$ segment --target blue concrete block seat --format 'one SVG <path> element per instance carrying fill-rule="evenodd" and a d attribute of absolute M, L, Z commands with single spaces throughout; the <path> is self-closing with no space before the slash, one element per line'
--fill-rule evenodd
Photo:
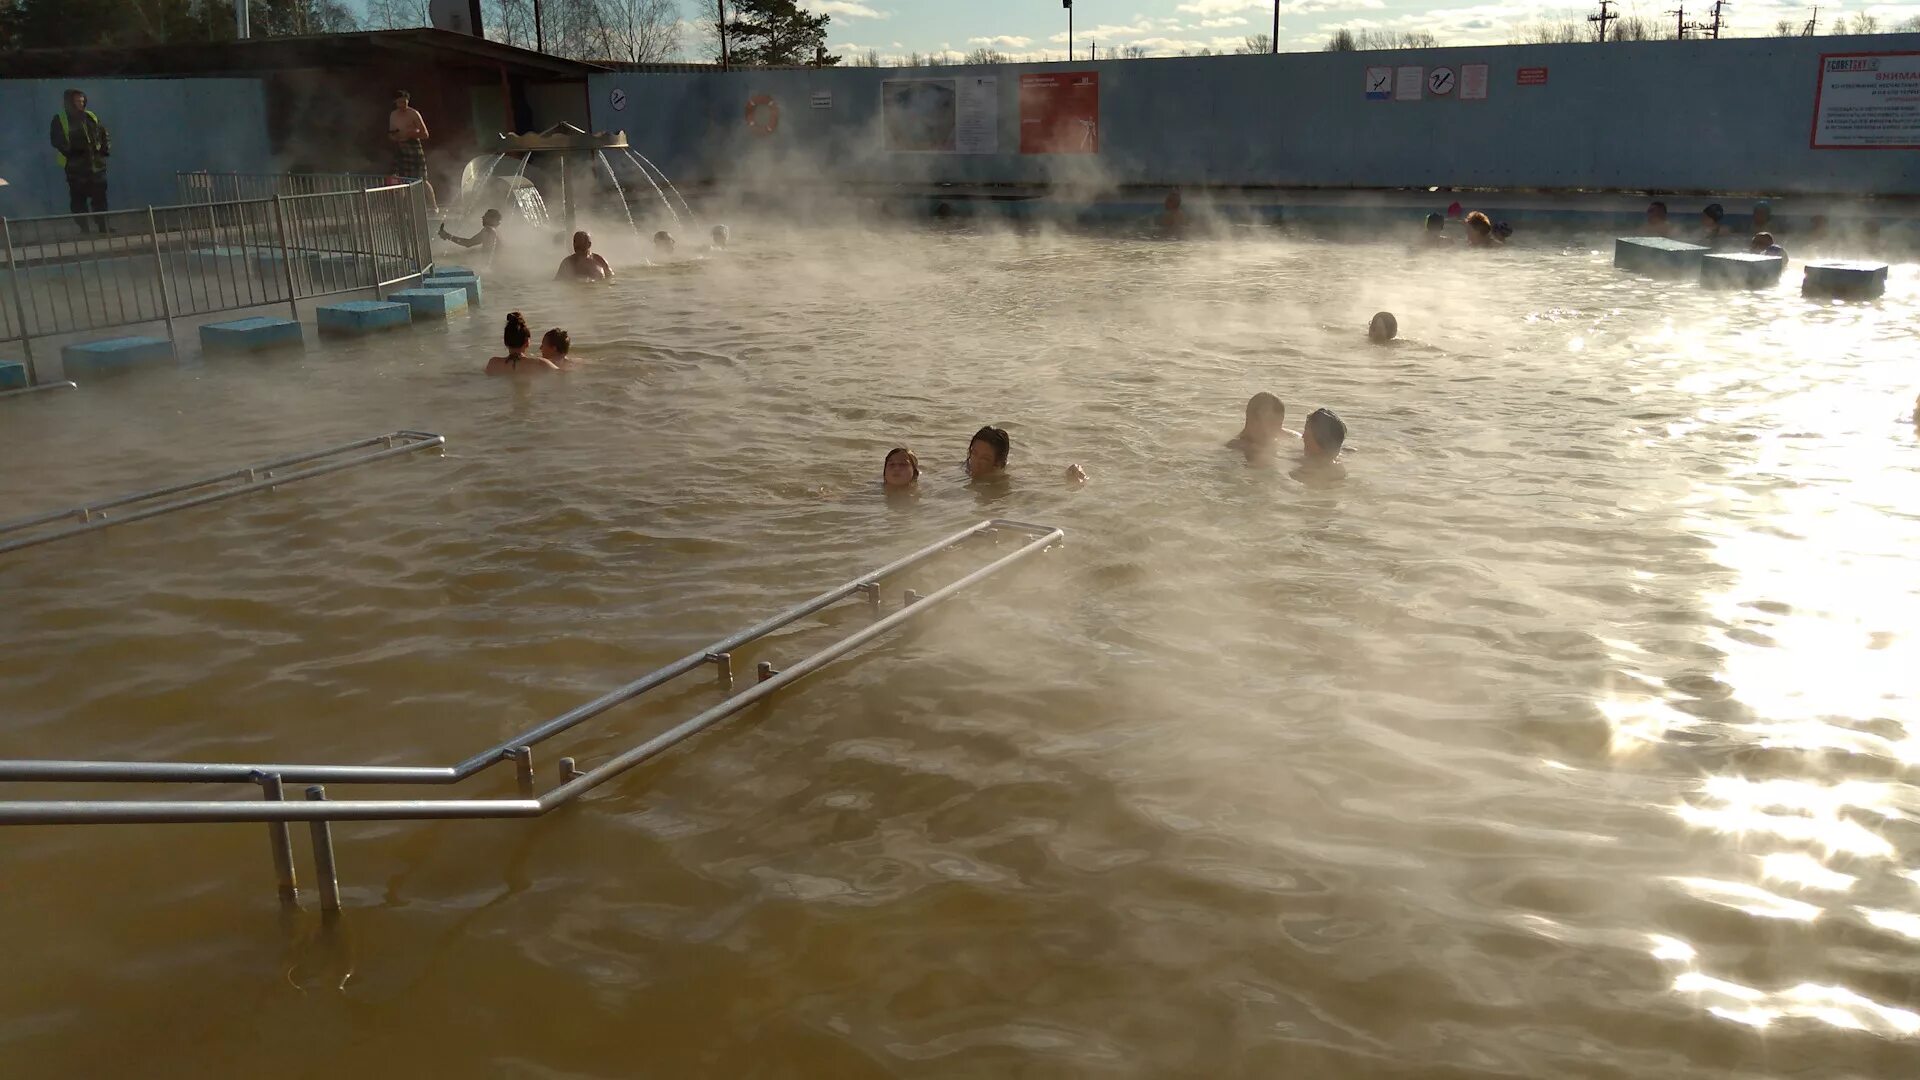
<path fill-rule="evenodd" d="M 409 325 L 412 321 L 413 309 L 409 304 L 366 300 L 356 300 L 318 307 L 316 311 L 316 323 L 321 333 L 355 335 Z"/>
<path fill-rule="evenodd" d="M 1835 260 L 1807 263 L 1805 269 L 1802 291 L 1803 295 L 1847 299 L 1869 299 L 1879 297 L 1884 293 L 1888 269 L 1887 264 L 1864 261 Z"/>
<path fill-rule="evenodd" d="M 254 317 L 202 326 L 200 332 L 203 351 L 209 353 L 229 353 L 252 352 L 278 348 L 300 348 L 305 345 L 301 325 L 295 320 L 271 317 Z"/>
<path fill-rule="evenodd" d="M 1701 259 L 1710 251 L 1706 247 L 1662 237 L 1625 237 L 1616 239 L 1614 267 L 1656 276 L 1697 276 L 1700 271 Z"/>
<path fill-rule="evenodd" d="M 462 265 L 436 263 L 432 273 L 437 274 L 462 274 L 471 275 L 476 273 L 472 269 Z"/>
<path fill-rule="evenodd" d="M 1701 259 L 1701 285 L 1744 288 L 1758 288 L 1778 284 L 1787 260 L 1781 256 L 1750 253 L 1707 254 Z"/>
<path fill-rule="evenodd" d="M 24 363 L 8 361 L 0 361 L 0 390 L 24 389 L 28 385 L 27 370 Z"/>
<path fill-rule="evenodd" d="M 466 292 L 469 305 L 480 306 L 483 291 L 480 279 L 469 272 L 461 272 L 452 274 L 442 271 L 436 271 L 426 276 L 420 287 L 431 289 L 462 289 Z"/>
<path fill-rule="evenodd" d="M 164 338 L 144 337 L 127 337 L 67 345 L 62 350 L 64 377 L 71 379 L 81 376 L 110 375 L 175 362 L 172 344 Z"/>
<path fill-rule="evenodd" d="M 468 306 L 468 294 L 464 288 L 427 288 L 423 287 L 398 291 L 389 295 L 392 301 L 410 305 L 415 316 L 427 318 L 445 318 L 455 312 L 465 310 Z"/>

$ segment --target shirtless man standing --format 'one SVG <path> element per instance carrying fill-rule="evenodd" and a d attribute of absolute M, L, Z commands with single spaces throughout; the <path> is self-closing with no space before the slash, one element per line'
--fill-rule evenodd
<path fill-rule="evenodd" d="M 437 200 L 432 186 L 427 177 L 424 141 L 431 136 L 421 114 L 410 105 L 410 94 L 404 90 L 395 90 L 393 97 L 393 109 L 389 117 L 388 139 L 394 145 L 393 176 L 420 180 L 425 183 L 430 209 L 437 209 Z"/>

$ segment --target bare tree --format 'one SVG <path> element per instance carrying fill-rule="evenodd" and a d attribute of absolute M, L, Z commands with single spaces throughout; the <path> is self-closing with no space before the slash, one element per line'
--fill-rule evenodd
<path fill-rule="evenodd" d="M 961 62 L 970 65 L 991 65 L 1004 64 L 1010 62 L 1006 55 L 990 48 L 982 46 L 965 55 Z"/>
<path fill-rule="evenodd" d="M 1120 59 L 1143 59 L 1149 57 L 1149 51 L 1145 46 L 1135 44 L 1127 46 L 1120 50 Z"/>
<path fill-rule="evenodd" d="M 370 29 L 398 29 L 431 26 L 431 17 L 427 0 L 366 0 L 366 26 Z"/>
<path fill-rule="evenodd" d="M 1270 34 L 1260 33 L 1246 36 L 1243 40 L 1243 44 L 1235 51 L 1241 54 L 1265 54 L 1273 52 L 1273 40 Z"/>
<path fill-rule="evenodd" d="M 681 50 L 680 12 L 677 0 L 599 0 L 594 6 L 604 29 L 604 43 L 611 48 L 602 58 L 625 60 L 634 63 L 658 63 L 679 57 Z"/>
<path fill-rule="evenodd" d="M 1359 47 L 1354 34 L 1350 30 L 1342 28 L 1337 30 L 1332 36 L 1325 47 L 1325 51 L 1344 52 L 1357 51 Z"/>
<path fill-rule="evenodd" d="M 488 0 L 483 7 L 483 22 L 488 38 L 508 45 L 531 49 L 535 43 L 531 0 Z"/>

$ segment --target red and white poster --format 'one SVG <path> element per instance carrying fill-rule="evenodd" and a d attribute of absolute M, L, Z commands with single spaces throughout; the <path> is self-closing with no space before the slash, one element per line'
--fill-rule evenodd
<path fill-rule="evenodd" d="M 1920 149 L 1920 53 L 1823 54 L 1820 58 L 1820 75 L 1816 90 L 1811 148 L 1816 149 Z"/>
<path fill-rule="evenodd" d="M 1099 84 L 1097 71 L 1022 74 L 1019 101 L 1020 129 L 1020 154 L 1097 154 L 1099 150 Z"/>

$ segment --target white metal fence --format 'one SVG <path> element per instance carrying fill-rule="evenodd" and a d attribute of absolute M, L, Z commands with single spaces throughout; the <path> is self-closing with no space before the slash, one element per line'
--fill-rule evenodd
<path fill-rule="evenodd" d="M 380 177 L 192 173 L 177 176 L 182 205 L 0 221 L 0 357 L 18 345 L 32 384 L 40 382 L 33 355 L 34 340 L 148 324 L 164 324 L 172 341 L 176 320 L 283 304 L 298 318 L 299 301 L 343 293 L 383 290 L 421 276 L 432 262 L 424 188 L 416 181 L 392 183 Z"/>

